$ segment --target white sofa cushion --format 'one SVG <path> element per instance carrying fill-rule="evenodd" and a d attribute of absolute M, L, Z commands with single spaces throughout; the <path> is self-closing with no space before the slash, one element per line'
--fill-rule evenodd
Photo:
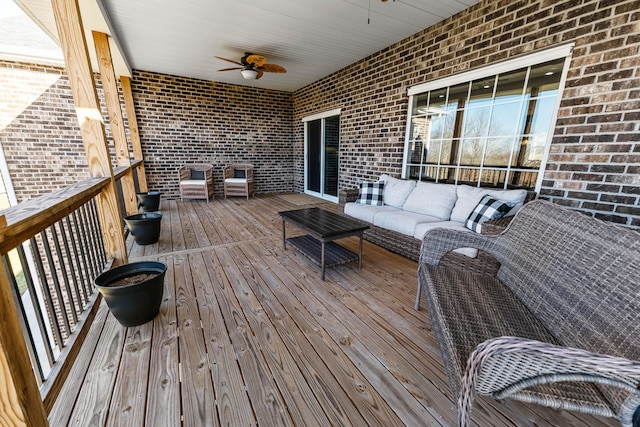
<path fill-rule="evenodd" d="M 407 198 L 416 186 L 416 182 L 411 180 L 403 180 L 382 174 L 379 180 L 384 182 L 383 200 L 385 205 L 387 205 L 398 208 L 402 208 Z"/>
<path fill-rule="evenodd" d="M 428 215 L 444 220 L 449 220 L 451 212 L 456 202 L 457 196 L 456 186 L 449 184 L 440 184 L 425 182 L 418 182 L 416 186 L 408 197 L 403 206 L 403 210 Z"/>
<path fill-rule="evenodd" d="M 409 236 L 413 236 L 416 225 L 425 222 L 441 221 L 438 218 L 416 213 L 399 210 L 394 211 L 380 212 L 375 215 L 373 223 L 376 226 L 397 232 Z"/>
<path fill-rule="evenodd" d="M 390 206 L 381 206 L 361 204 L 353 202 L 350 202 L 345 204 L 344 210 L 345 214 L 355 218 L 366 222 L 373 223 L 375 215 L 379 212 L 384 212 L 391 211 L 400 212 L 400 209 L 395 208 Z"/>
<path fill-rule="evenodd" d="M 513 208 L 522 206 L 527 195 L 527 191 L 523 189 L 513 190 L 496 190 L 484 188 L 473 187 L 466 185 L 457 185 L 457 200 L 451 212 L 450 220 L 462 223 L 463 224 L 478 204 L 484 195 L 489 195 L 497 200 L 502 201 L 508 204 Z"/>
<path fill-rule="evenodd" d="M 422 240 L 427 232 L 433 229 L 439 228 L 443 228 L 463 231 L 470 232 L 471 231 L 462 224 L 458 222 L 452 221 L 441 221 L 435 222 L 423 223 L 416 225 L 414 233 L 414 238 Z M 453 251 L 473 258 L 477 257 L 478 250 L 475 248 L 460 248 Z"/>

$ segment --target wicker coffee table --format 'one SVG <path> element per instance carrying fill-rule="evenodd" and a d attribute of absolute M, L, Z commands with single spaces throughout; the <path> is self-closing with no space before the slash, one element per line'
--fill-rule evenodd
<path fill-rule="evenodd" d="M 360 270 L 362 265 L 363 232 L 370 227 L 363 224 L 319 208 L 309 208 L 297 210 L 283 211 L 277 213 L 282 217 L 283 246 L 285 250 L 288 242 L 321 268 L 321 279 L 325 280 L 325 268 L 343 264 L 358 260 Z M 359 254 L 354 253 L 334 242 L 334 240 L 345 238 L 352 236 L 359 236 L 360 240 L 359 247 Z M 286 226 L 287 222 L 306 232 L 306 235 L 286 239 Z"/>

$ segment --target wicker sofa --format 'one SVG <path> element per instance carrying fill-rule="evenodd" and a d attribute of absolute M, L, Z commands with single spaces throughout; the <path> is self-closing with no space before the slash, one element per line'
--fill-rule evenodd
<path fill-rule="evenodd" d="M 504 232 L 496 236 L 440 229 L 425 233 L 419 265 L 418 300 L 423 289 L 453 395 L 458 397 L 458 414 L 460 425 L 467 426 L 475 394 L 501 399 L 507 398 L 616 418 L 624 426 L 631 426 L 640 413 L 640 250 L 640 233 L 604 222 L 545 201 L 532 201 L 521 209 Z M 456 247 L 477 247 L 494 256 L 500 264 L 497 275 L 483 274 L 440 263 L 444 255 Z"/>
<path fill-rule="evenodd" d="M 400 254 L 415 261 L 419 259 L 423 232 L 433 227 L 465 229 L 463 222 L 485 193 L 500 198 L 505 197 L 511 200 L 516 208 L 535 198 L 536 192 L 523 190 L 510 190 L 504 191 L 493 188 L 480 188 L 462 185 L 425 183 L 398 179 L 382 175 L 379 180 L 392 185 L 406 187 L 395 192 L 405 192 L 405 196 L 394 196 L 393 201 L 387 206 L 387 193 L 389 186 L 385 187 L 383 195 L 385 206 L 371 207 L 354 204 L 360 194 L 358 189 L 339 190 L 339 212 L 344 215 L 367 223 L 370 227 L 364 234 L 364 238 L 389 250 Z M 381 215 L 371 215 L 368 211 L 363 215 L 353 214 L 354 208 L 377 209 L 388 218 L 397 215 L 400 221 L 404 221 L 408 227 L 401 227 L 402 232 L 391 229 L 382 221 L 378 222 Z M 506 219 L 502 218 L 483 224 L 483 233 L 499 233 L 513 216 L 509 215 Z M 413 210 L 404 208 L 413 199 L 429 207 L 425 210 L 413 203 Z M 434 204 L 436 208 L 438 218 L 428 214 Z M 474 257 L 477 251 L 460 251 Z M 448 201 L 441 203 L 434 200 L 448 198 Z M 411 221 L 416 222 L 416 226 L 412 227 Z M 480 252 L 479 257 L 483 256 Z"/>

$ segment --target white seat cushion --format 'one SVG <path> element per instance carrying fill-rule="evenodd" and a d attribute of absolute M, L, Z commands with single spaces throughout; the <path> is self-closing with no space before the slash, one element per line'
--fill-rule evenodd
<path fill-rule="evenodd" d="M 394 231 L 409 236 L 413 236 L 416 225 L 421 223 L 428 222 L 440 221 L 439 218 L 429 216 L 400 210 L 401 211 L 389 212 L 380 212 L 375 215 L 373 224 L 379 227 Z"/>
<path fill-rule="evenodd" d="M 418 182 L 416 186 L 407 199 L 403 206 L 403 210 L 428 215 L 444 220 L 449 220 L 451 212 L 457 200 L 457 193 L 456 186 L 449 184 L 440 184 L 425 182 Z"/>
<path fill-rule="evenodd" d="M 433 229 L 439 228 L 443 228 L 463 231 L 470 232 L 470 230 L 461 223 L 453 221 L 442 221 L 436 222 L 423 223 L 416 225 L 414 233 L 414 238 L 422 240 L 427 232 Z M 460 248 L 453 251 L 473 258 L 477 257 L 478 250 L 475 248 Z"/>
<path fill-rule="evenodd" d="M 450 218 L 453 221 L 464 223 L 474 209 L 478 204 L 484 195 L 489 195 L 498 200 L 506 203 L 513 208 L 517 208 L 523 204 L 527 194 L 527 191 L 523 189 L 513 190 L 495 190 L 484 188 L 473 187 L 466 185 L 457 185 L 457 200 L 452 210 Z"/>
<path fill-rule="evenodd" d="M 402 208 L 407 198 L 416 186 L 416 182 L 411 180 L 403 180 L 391 177 L 387 175 L 381 175 L 379 180 L 384 182 L 383 199 L 384 204 L 387 205 L 398 208 Z"/>
<path fill-rule="evenodd" d="M 206 185 L 206 181 L 204 180 L 182 180 L 181 182 L 180 180 L 180 185 Z"/>
<path fill-rule="evenodd" d="M 246 183 L 248 179 L 244 178 L 227 178 L 223 181 L 229 183 Z"/>
<path fill-rule="evenodd" d="M 390 206 L 383 206 L 369 205 L 351 202 L 345 204 L 345 214 L 346 214 L 357 219 L 371 223 L 373 223 L 375 215 L 380 212 L 392 211 L 397 212 L 401 210 Z"/>

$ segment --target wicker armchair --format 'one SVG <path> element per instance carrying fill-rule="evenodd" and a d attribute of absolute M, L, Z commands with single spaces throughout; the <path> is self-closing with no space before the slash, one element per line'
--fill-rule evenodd
<path fill-rule="evenodd" d="M 188 199 L 206 199 L 208 201 L 213 198 L 214 185 L 213 184 L 212 165 L 206 164 L 186 164 L 178 169 L 181 201 Z"/>
<path fill-rule="evenodd" d="M 229 196 L 245 196 L 248 200 L 250 195 L 253 195 L 254 189 L 253 170 L 254 166 L 251 164 L 230 164 L 224 168 L 223 173 L 224 189 L 225 199 Z"/>

